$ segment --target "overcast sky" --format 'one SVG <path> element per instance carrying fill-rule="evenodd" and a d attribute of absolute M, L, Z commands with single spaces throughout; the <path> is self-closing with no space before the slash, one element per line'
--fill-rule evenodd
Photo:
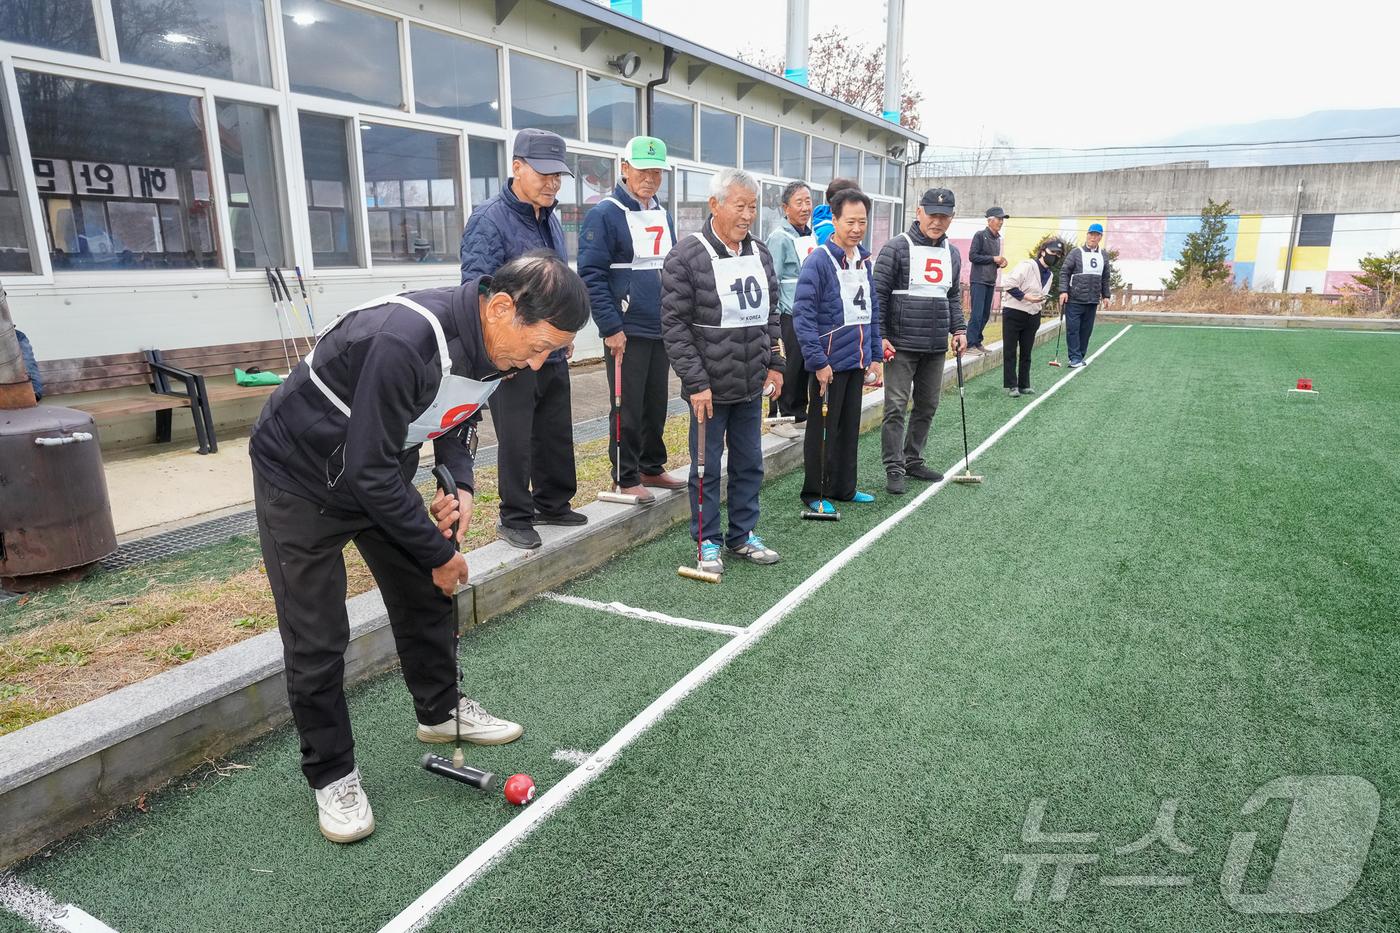
<path fill-rule="evenodd" d="M 922 132 L 936 143 L 974 146 L 1000 132 L 1020 146 L 1086 147 L 1153 143 L 1185 129 L 1300 116 L 1318 110 L 1400 107 L 1400 82 L 1395 76 L 1400 7 L 1394 0 L 1334 0 L 1306 4 L 1292 0 L 1270 4 L 1249 0 L 1177 0 L 1170 2 L 1048 4 L 1017 0 L 950 4 L 927 0 L 906 0 L 904 53 L 919 90 L 924 91 Z M 746 47 L 785 51 L 786 0 L 644 0 L 644 21 L 732 56 Z M 810 0 L 809 27 L 813 35 L 841 24 L 858 40 L 873 45 L 885 42 L 884 5 L 880 0 Z"/>

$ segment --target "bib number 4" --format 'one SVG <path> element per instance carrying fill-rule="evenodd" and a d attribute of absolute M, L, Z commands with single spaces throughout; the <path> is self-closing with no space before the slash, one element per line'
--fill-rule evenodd
<path fill-rule="evenodd" d="M 749 276 L 745 278 L 736 278 L 729 289 L 738 296 L 739 310 L 758 309 L 762 302 L 763 292 L 761 284 L 755 276 Z"/>

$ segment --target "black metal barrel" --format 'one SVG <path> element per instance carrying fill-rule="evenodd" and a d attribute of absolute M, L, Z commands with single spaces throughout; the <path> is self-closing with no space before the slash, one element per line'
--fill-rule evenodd
<path fill-rule="evenodd" d="M 79 410 L 40 405 L 0 411 L 0 577 L 19 577 L 85 566 L 112 554 L 117 546 L 101 453 L 92 416 Z"/>

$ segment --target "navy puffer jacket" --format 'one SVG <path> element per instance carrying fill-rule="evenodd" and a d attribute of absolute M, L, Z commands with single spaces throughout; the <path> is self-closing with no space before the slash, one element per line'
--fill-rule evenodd
<path fill-rule="evenodd" d="M 947 351 L 949 333 L 964 333 L 966 329 L 962 308 L 961 259 L 958 248 L 944 237 L 937 242 L 931 241 L 915 222 L 908 230 L 909 240 L 902 235 L 890 239 L 883 247 L 876 261 L 873 276 L 879 301 L 882 338 L 891 342 L 898 351 L 917 353 L 943 353 Z M 945 298 L 909 294 L 910 239 L 917 246 L 948 247 L 952 268 L 946 271 L 951 282 Z"/>
<path fill-rule="evenodd" d="M 871 273 L 871 253 L 858 246 L 860 264 L 866 271 L 867 284 L 864 296 L 871 302 L 871 322 L 867 325 L 845 325 L 844 309 L 836 267 L 832 260 L 846 268 L 846 253 L 829 238 L 822 248 L 812 253 L 803 264 L 797 286 L 792 315 L 794 328 L 802 349 L 806 370 L 816 372 L 829 364 L 835 372 L 868 368 L 872 361 L 881 360 L 880 311 Z"/>
<path fill-rule="evenodd" d="M 534 205 L 521 200 L 513 191 L 513 177 L 502 190 L 475 208 L 468 219 L 462 237 L 460 253 L 462 282 L 494 274 L 505 263 L 533 250 L 553 249 L 567 262 L 569 258 L 562 225 L 555 211 L 556 204 L 539 211 L 537 218 Z M 548 362 L 565 361 L 565 350 L 560 349 L 548 357 Z"/>
<path fill-rule="evenodd" d="M 629 337 L 662 339 L 661 314 L 661 268 L 637 270 L 615 266 L 633 262 L 634 255 L 631 232 L 624 211 L 615 204 L 604 201 L 588 212 L 582 225 L 579 244 L 578 272 L 588 286 L 594 320 L 602 337 L 607 338 L 621 331 Z M 620 182 L 611 196 L 632 211 L 642 210 L 642 206 Z M 676 241 L 674 224 L 668 214 L 667 219 L 673 245 Z M 648 209 L 656 209 L 655 199 Z"/>

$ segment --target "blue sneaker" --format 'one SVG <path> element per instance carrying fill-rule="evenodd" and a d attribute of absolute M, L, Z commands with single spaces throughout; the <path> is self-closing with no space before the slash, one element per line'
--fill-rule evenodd
<path fill-rule="evenodd" d="M 821 500 L 807 503 L 808 509 L 813 512 L 828 514 L 833 514 L 837 511 L 830 501 L 825 500 Z"/>
<path fill-rule="evenodd" d="M 724 570 L 724 566 L 720 557 L 720 546 L 718 542 L 706 541 L 700 547 L 700 559 L 697 566 L 699 570 L 711 573 L 722 574 Z"/>
<path fill-rule="evenodd" d="M 866 503 L 873 502 L 874 498 L 872 495 L 861 492 L 855 492 L 851 501 L 855 503 Z"/>

